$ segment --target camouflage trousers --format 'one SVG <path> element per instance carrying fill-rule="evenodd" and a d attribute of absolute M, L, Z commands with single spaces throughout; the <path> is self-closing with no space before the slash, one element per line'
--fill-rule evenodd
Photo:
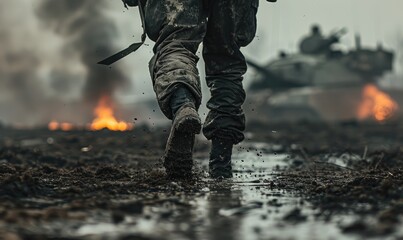
<path fill-rule="evenodd" d="M 254 38 L 256 31 L 256 17 L 259 1 L 255 0 L 147 0 L 144 7 L 145 11 L 145 25 L 147 34 L 151 40 L 155 41 L 154 51 L 155 55 L 150 62 L 150 71 L 154 88 L 161 110 L 169 119 L 173 118 L 170 106 L 170 98 L 175 90 L 183 86 L 188 88 L 193 94 L 196 100 L 196 107 L 200 107 L 201 99 L 201 90 L 199 73 L 197 69 L 198 58 L 196 52 L 200 44 L 203 43 L 203 58 L 205 62 L 206 80 L 212 95 L 206 106 L 210 110 L 203 127 L 203 132 L 207 139 L 216 137 L 232 139 L 234 143 L 238 143 L 244 139 L 245 117 L 242 108 L 245 98 L 245 92 L 243 88 L 242 80 L 247 68 L 245 58 L 239 49 L 249 44 Z"/>

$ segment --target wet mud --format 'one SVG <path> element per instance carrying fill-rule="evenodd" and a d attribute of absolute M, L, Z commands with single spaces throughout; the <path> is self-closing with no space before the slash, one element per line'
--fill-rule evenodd
<path fill-rule="evenodd" d="M 44 129 L 24 130 L 0 128 L 0 239 L 369 239 L 403 239 L 403 126 L 396 124 L 359 123 L 350 122 L 331 125 L 307 123 L 270 125 L 252 124 L 248 127 L 247 139 L 234 150 L 233 159 L 234 179 L 219 181 L 208 178 L 207 172 L 209 145 L 202 137 L 198 138 L 195 147 L 195 164 L 193 178 L 181 181 L 167 178 L 160 161 L 169 129 L 138 126 L 131 132 L 90 131 L 52 132 Z"/>

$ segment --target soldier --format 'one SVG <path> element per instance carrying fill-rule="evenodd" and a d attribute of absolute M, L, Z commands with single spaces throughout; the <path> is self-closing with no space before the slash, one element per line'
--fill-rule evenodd
<path fill-rule="evenodd" d="M 303 39 L 300 44 L 300 49 L 301 53 L 308 54 L 316 55 L 317 54 L 326 54 L 331 52 L 331 46 L 339 41 L 339 37 L 335 34 L 328 38 L 326 38 L 322 35 L 320 27 L 318 25 L 314 25 L 311 29 L 311 35 Z"/>
<path fill-rule="evenodd" d="M 171 177 L 185 177 L 190 175 L 193 164 L 192 155 L 195 136 L 202 130 L 206 138 L 212 142 L 209 165 L 210 176 L 214 178 L 232 178 L 231 159 L 233 145 L 244 140 L 245 118 L 242 108 L 245 98 L 245 93 L 242 82 L 243 76 L 247 69 L 245 59 L 239 48 L 249 45 L 254 38 L 256 31 L 256 16 L 259 0 L 140 0 L 140 6 L 144 8 L 145 29 L 149 38 L 156 42 L 153 50 L 155 54 L 149 64 L 154 89 L 160 108 L 167 118 L 172 119 L 172 126 L 163 158 L 167 174 Z M 201 90 L 199 74 L 197 67 L 198 58 L 195 53 L 203 42 L 203 56 L 205 64 L 207 85 L 210 89 L 211 97 L 207 104 L 209 112 L 203 127 L 197 111 L 201 103 Z"/>

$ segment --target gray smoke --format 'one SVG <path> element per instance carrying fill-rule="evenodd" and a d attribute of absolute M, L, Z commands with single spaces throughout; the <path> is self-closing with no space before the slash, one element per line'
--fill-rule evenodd
<path fill-rule="evenodd" d="M 109 19 L 105 13 L 108 8 L 108 2 L 104 0 L 95 1 L 91 0 L 43 0 L 38 6 L 36 12 L 42 23 L 47 27 L 63 37 L 65 41 L 63 54 L 67 56 L 72 55 L 77 55 L 86 69 L 86 80 L 83 92 L 84 99 L 89 103 L 93 105 L 104 95 L 111 96 L 116 88 L 123 84 L 128 83 L 127 78 L 118 67 L 109 68 L 95 64 L 100 60 L 118 51 L 113 45 L 114 40 L 117 38 L 118 32 L 117 28 L 113 20 Z M 55 85 L 59 87 L 65 82 L 62 74 L 56 72 L 61 80 Z"/>
<path fill-rule="evenodd" d="M 92 111 L 99 98 L 104 95 L 113 96 L 114 91 L 119 87 L 125 87 L 129 82 L 117 64 L 112 68 L 95 64 L 100 60 L 118 51 L 114 46 L 114 42 L 118 39 L 118 30 L 115 24 L 115 19 L 111 19 L 105 12 L 109 9 L 107 0 L 92 1 L 86 0 L 42 0 L 34 3 L 29 0 L 20 0 L 16 1 L 0 1 L 0 123 L 25 126 L 35 126 L 48 123 L 51 119 L 84 124 L 93 119 Z"/>
<path fill-rule="evenodd" d="M 42 86 L 38 77 L 37 71 L 40 64 L 40 58 L 36 48 L 32 47 L 31 43 L 34 39 L 28 39 L 23 37 L 30 34 L 29 28 L 26 29 L 21 26 L 21 20 L 19 21 L 18 16 L 13 15 L 12 7 L 13 3 L 1 1 L 0 4 L 0 95 L 0 121 L 10 121 L 11 119 L 16 123 L 20 123 L 29 118 L 32 122 L 37 120 L 42 117 L 31 113 L 38 112 L 45 101 Z M 14 32 L 12 28 L 23 29 L 20 33 Z M 20 11 L 24 14 L 24 8 Z"/>

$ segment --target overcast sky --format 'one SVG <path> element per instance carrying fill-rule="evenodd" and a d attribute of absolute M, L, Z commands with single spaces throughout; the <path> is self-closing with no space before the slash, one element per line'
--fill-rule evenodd
<path fill-rule="evenodd" d="M 401 11 L 403 8 L 403 1 L 399 0 L 339 0 L 335 1 L 329 0 L 280 0 L 275 4 L 267 4 L 262 0 L 258 18 L 260 20 L 258 34 L 261 38 L 254 42 L 251 47 L 259 48 L 260 44 L 264 51 L 256 51 L 257 56 L 264 52 L 276 53 L 276 49 L 288 49 L 295 50 L 298 42 L 302 35 L 306 34 L 313 23 L 318 23 L 323 27 L 323 31 L 326 32 L 344 27 L 348 29 L 349 33 L 341 42 L 349 46 L 353 46 L 353 37 L 354 33 L 360 33 L 364 44 L 374 46 L 378 42 L 383 42 L 387 46 L 395 45 L 396 37 L 398 32 L 403 30 L 403 15 Z"/>

